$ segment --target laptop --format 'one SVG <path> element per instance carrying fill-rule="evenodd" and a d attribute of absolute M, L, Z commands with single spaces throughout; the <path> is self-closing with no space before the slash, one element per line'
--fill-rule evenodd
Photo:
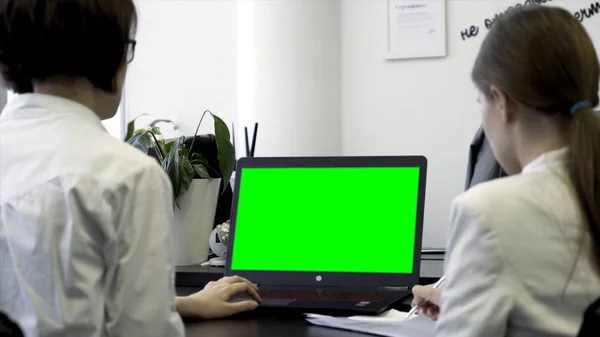
<path fill-rule="evenodd" d="M 258 308 L 341 315 L 378 315 L 410 294 L 410 290 L 419 280 L 427 165 L 427 159 L 421 156 L 399 157 L 322 157 L 242 158 L 237 165 L 225 276 L 239 275 L 257 284 L 263 301 Z M 232 300 L 243 300 L 242 296 Z"/>

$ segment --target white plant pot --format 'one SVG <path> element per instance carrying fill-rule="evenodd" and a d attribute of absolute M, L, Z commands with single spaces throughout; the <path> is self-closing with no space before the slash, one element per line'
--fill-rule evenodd
<path fill-rule="evenodd" d="M 175 262 L 176 266 L 193 265 L 200 264 L 208 260 L 209 252 L 209 241 L 210 235 L 213 229 L 217 203 L 218 200 L 221 178 L 215 179 L 194 179 L 188 191 L 180 198 L 179 202 L 180 208 L 175 210 L 175 218 L 173 232 Z"/>

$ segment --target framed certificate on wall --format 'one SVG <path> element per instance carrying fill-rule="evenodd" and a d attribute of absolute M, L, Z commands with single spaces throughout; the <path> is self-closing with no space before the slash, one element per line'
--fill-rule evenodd
<path fill-rule="evenodd" d="M 388 42 L 387 59 L 391 60 L 398 59 L 424 58 L 445 57 L 447 53 L 446 42 L 446 0 L 388 0 Z"/>

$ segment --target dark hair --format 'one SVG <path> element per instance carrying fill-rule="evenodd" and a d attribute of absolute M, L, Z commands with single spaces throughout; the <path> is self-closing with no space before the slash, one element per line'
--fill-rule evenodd
<path fill-rule="evenodd" d="M 571 117 L 570 109 L 579 102 L 588 101 L 594 106 L 598 106 L 599 100 L 598 94 L 600 77 L 600 65 L 592 41 L 582 25 L 567 10 L 546 6 L 533 6 L 513 11 L 496 22 L 485 39 L 476 60 L 472 74 L 472 78 L 480 91 L 491 98 L 490 86 L 495 85 L 514 101 L 548 114 L 560 114 Z M 597 262 L 600 267 L 600 119 L 590 107 L 577 112 L 572 118 L 569 134 L 569 156 L 568 169 L 591 234 L 595 242 Z"/>
<path fill-rule="evenodd" d="M 26 93 L 33 92 L 33 80 L 45 80 L 56 76 L 85 77 L 96 87 L 107 92 L 115 92 L 115 78 L 127 55 L 127 51 L 137 24 L 137 13 L 132 0 L 0 0 L 0 74 L 9 88 L 17 93 Z"/>

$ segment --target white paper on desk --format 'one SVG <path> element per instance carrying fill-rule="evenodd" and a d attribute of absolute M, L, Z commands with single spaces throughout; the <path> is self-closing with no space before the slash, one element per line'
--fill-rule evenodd
<path fill-rule="evenodd" d="M 347 319 L 356 320 L 367 321 L 371 322 L 392 321 L 403 321 L 409 313 L 403 312 L 393 309 L 391 309 L 382 314 L 378 316 L 351 316 Z"/>
<path fill-rule="evenodd" d="M 343 318 L 319 315 L 307 315 L 307 321 L 312 324 L 319 326 L 365 333 L 387 337 L 434 337 L 434 324 L 432 320 L 423 316 L 416 316 L 406 321 L 400 320 L 381 318 L 378 320 L 373 319 L 371 320 Z"/>

